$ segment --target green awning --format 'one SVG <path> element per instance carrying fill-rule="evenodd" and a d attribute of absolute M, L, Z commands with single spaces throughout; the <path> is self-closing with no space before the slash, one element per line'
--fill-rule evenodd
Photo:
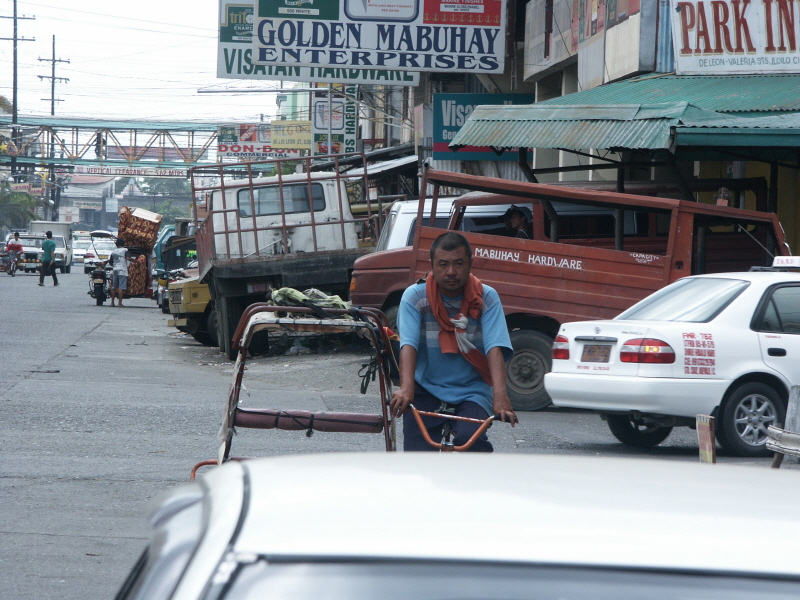
<path fill-rule="evenodd" d="M 576 150 L 589 148 L 620 149 L 675 150 L 676 146 L 710 146 L 719 145 L 738 146 L 765 145 L 787 147 L 800 147 L 800 113 L 758 117 L 741 117 L 702 109 L 686 102 L 647 105 L 557 106 L 541 104 L 526 105 L 478 106 L 450 144 L 451 149 L 463 146 L 487 146 L 502 150 L 519 147 Z"/>

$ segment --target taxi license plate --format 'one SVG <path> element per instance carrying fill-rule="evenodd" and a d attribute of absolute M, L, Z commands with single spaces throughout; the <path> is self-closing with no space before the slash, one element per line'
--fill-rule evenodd
<path fill-rule="evenodd" d="M 611 345 L 584 345 L 582 353 L 581 362 L 585 362 L 608 363 L 610 357 L 611 349 Z"/>
<path fill-rule="evenodd" d="M 103 254 L 99 255 L 99 259 L 102 260 L 106 260 L 108 259 L 108 255 L 101 255 Z"/>

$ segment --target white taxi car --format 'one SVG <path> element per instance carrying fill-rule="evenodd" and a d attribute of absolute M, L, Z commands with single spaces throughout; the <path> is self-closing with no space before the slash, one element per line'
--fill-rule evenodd
<path fill-rule="evenodd" d="M 249 599 L 336 600 L 480 599 L 485 600 L 793 600 L 800 597 L 800 563 L 797 559 L 800 519 L 795 507 L 800 488 L 796 472 L 745 467 L 652 460 L 642 469 L 642 460 L 568 456 L 432 454 L 428 453 L 332 453 L 230 462 L 209 471 L 193 484 L 172 489 L 152 514 L 153 537 L 115 599 L 120 600 L 241 600 Z M 742 515 L 756 538 L 768 543 L 768 552 L 752 548 L 753 535 L 742 535 Z M 747 486 L 740 485 L 746 469 Z"/>
<path fill-rule="evenodd" d="M 766 456 L 767 426 L 782 423 L 791 386 L 800 384 L 800 273 L 773 268 L 747 272 L 684 277 L 641 301 L 612 320 L 576 322 L 562 325 L 554 342 L 552 372 L 545 376 L 545 386 L 555 406 L 589 409 L 599 412 L 616 438 L 625 444 L 642 447 L 656 446 L 667 438 L 674 426 L 693 426 L 697 414 L 716 416 L 717 438 L 725 450 L 740 456 Z M 800 257 L 776 257 L 776 262 L 800 267 Z"/>

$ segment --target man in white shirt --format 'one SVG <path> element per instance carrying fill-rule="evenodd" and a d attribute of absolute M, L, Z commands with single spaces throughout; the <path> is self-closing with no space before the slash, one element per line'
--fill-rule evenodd
<path fill-rule="evenodd" d="M 114 303 L 115 297 L 118 298 L 118 306 L 123 307 L 122 301 L 127 288 L 128 270 L 128 262 L 133 261 L 127 255 L 127 250 L 125 247 L 125 242 L 123 238 L 117 238 L 116 243 L 117 248 L 112 252 L 109 258 L 113 268 L 112 273 L 111 298 L 111 306 L 114 307 Z"/>

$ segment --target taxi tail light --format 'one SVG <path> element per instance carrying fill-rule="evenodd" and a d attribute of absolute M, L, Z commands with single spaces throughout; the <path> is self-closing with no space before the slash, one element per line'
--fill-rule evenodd
<path fill-rule="evenodd" d="M 627 341 L 623 344 L 620 350 L 620 361 L 630 363 L 667 364 L 671 364 L 675 362 L 675 353 L 669 344 L 661 340 L 650 338 L 638 338 Z"/>
<path fill-rule="evenodd" d="M 567 360 L 570 358 L 569 347 L 569 342 L 568 338 L 562 335 L 558 335 L 555 339 L 552 348 L 552 359 Z"/>
<path fill-rule="evenodd" d="M 95 256 L 93 253 L 89 252 L 88 252 L 84 254 L 84 259 L 89 258 L 95 258 Z"/>

